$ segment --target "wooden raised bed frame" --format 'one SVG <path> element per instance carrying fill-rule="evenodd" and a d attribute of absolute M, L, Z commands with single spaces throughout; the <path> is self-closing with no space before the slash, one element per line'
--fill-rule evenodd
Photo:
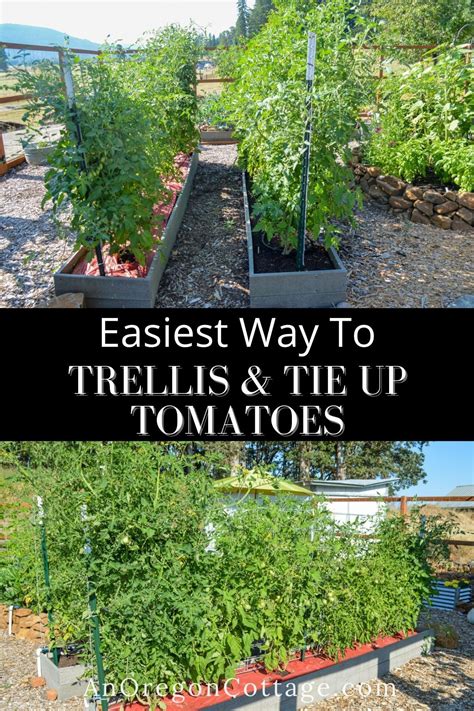
<path fill-rule="evenodd" d="M 198 151 L 195 151 L 190 162 L 189 171 L 175 205 L 166 225 L 161 242 L 153 259 L 146 277 L 142 278 L 137 278 L 110 276 L 95 276 L 72 274 L 74 267 L 87 255 L 87 250 L 84 246 L 74 254 L 54 275 L 55 292 L 57 296 L 67 293 L 84 293 L 86 308 L 153 308 L 159 284 L 165 269 L 185 212 L 198 162 Z"/>
<path fill-rule="evenodd" d="M 325 270 L 305 271 L 256 273 L 254 267 L 252 225 L 251 227 L 248 193 L 245 172 L 242 177 L 249 269 L 250 306 L 258 308 L 325 308 L 334 307 L 339 303 L 346 301 L 347 281 L 347 272 L 336 251 L 332 247 L 327 251 L 334 268 Z"/>

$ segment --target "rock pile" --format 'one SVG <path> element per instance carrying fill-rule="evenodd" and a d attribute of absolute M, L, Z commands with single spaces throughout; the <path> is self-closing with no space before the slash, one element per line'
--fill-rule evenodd
<path fill-rule="evenodd" d="M 12 623 L 12 633 L 18 638 L 40 643 L 45 642 L 48 635 L 48 619 L 46 613 L 35 614 L 33 611 L 27 608 L 16 608 L 13 610 Z M 0 630 L 8 630 L 9 606 L 0 603 Z"/>
<path fill-rule="evenodd" d="M 396 177 L 382 174 L 380 168 L 356 164 L 353 168 L 356 182 L 367 195 L 380 204 L 384 205 L 396 214 L 405 213 L 412 222 L 434 226 L 447 230 L 451 229 L 460 232 L 474 232 L 474 193 L 470 192 L 454 191 L 428 185 L 413 186 Z"/>

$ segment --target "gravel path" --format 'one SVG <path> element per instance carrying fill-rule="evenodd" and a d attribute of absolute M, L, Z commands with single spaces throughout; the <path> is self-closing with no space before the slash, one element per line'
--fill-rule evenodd
<path fill-rule="evenodd" d="M 474 653 L 474 627 L 467 622 L 466 615 L 459 612 L 436 611 L 430 613 L 431 618 L 424 621 L 428 627 L 430 621 L 453 626 L 457 631 L 460 641 L 458 649 L 444 649 L 436 648 L 434 654 L 415 659 L 382 678 L 385 684 L 393 683 L 396 694 L 389 693 L 384 697 L 384 687 L 373 680 L 370 696 L 361 696 L 357 688 L 344 695 L 339 694 L 313 707 L 314 711 L 344 711 L 351 708 L 360 711 L 376 711 L 388 709 L 392 711 L 474 711 L 474 670 L 472 661 Z M 58 711 L 78 711 L 83 708 L 83 700 L 78 698 L 65 702 L 47 702 L 44 698 L 44 689 L 32 689 L 28 680 L 36 673 L 35 648 L 32 643 L 3 635 L 0 639 L 0 709 L 39 711 L 52 708 Z M 361 691 L 365 694 L 367 690 L 366 686 Z"/>
<path fill-rule="evenodd" d="M 367 687 L 356 688 L 345 695 L 339 694 L 313 707 L 314 711 L 343 711 L 356 709 L 360 711 L 376 711 L 389 709 L 395 711 L 474 711 L 474 627 L 467 622 L 466 615 L 460 612 L 433 610 L 426 615 L 421 626 L 429 627 L 431 623 L 445 624 L 454 627 L 459 637 L 459 649 L 443 649 L 436 647 L 433 654 L 414 659 L 382 678 L 385 684 L 393 683 L 396 693 L 391 692 L 384 698 L 384 687 L 377 688 L 377 681 L 369 682 L 372 688 L 370 695 L 364 697 Z"/>
<path fill-rule="evenodd" d="M 36 654 L 35 645 L 29 641 L 16 639 L 8 636 L 3 631 L 0 635 L 0 709 L 20 711 L 40 711 L 51 709 L 58 711 L 84 711 L 83 699 L 78 697 L 72 700 L 61 702 L 57 701 L 51 702 L 46 700 L 44 687 L 37 689 L 31 687 L 30 682 L 31 677 L 36 676 Z"/>
<path fill-rule="evenodd" d="M 51 218 L 50 209 L 42 210 L 41 202 L 45 193 L 43 179 L 47 168 L 24 165 L 11 171 L 0 180 L 0 307 L 30 307 L 37 306 L 54 295 L 52 274 L 65 260 L 71 250 L 71 241 L 58 239 L 56 227 Z"/>
<path fill-rule="evenodd" d="M 349 273 L 348 302 L 355 307 L 446 307 L 458 297 L 474 293 L 474 242 L 472 234 L 452 232 L 413 223 L 389 213 L 368 200 L 357 216 L 358 224 L 354 234 L 342 240 L 341 255 Z M 240 171 L 236 166 L 236 145 L 203 147 L 192 193 L 176 243 L 160 286 L 156 307 L 248 307 L 248 277 Z M 24 166 L 13 170 L 0 180 L 0 307 L 35 307 L 53 295 L 53 273 L 71 251 L 72 240 L 59 240 L 49 210 L 42 211 L 41 202 L 44 192 L 42 179 L 46 169 Z"/>

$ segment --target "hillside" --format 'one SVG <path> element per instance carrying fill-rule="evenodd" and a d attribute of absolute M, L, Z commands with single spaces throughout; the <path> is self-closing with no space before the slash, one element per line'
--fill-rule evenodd
<path fill-rule="evenodd" d="M 13 24 L 5 23 L 0 25 L 0 42 L 16 42 L 14 43 L 60 46 L 65 45 L 65 33 L 49 28 L 18 24 Z M 81 49 L 97 49 L 99 45 L 86 39 L 69 36 L 69 46 Z M 48 52 L 40 52 L 32 51 L 26 58 L 26 62 L 30 62 L 46 58 L 54 58 L 55 55 Z M 8 59 L 10 63 L 17 63 L 21 60 L 15 58 L 18 54 L 18 50 L 6 50 Z"/>

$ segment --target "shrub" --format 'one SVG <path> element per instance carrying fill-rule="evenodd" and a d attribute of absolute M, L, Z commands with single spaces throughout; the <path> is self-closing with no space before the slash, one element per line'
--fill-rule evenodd
<path fill-rule="evenodd" d="M 156 241 L 152 230 L 161 218 L 153 217 L 152 208 L 155 203 L 169 200 L 169 192 L 163 182 L 175 173 L 174 159 L 178 152 L 189 152 L 196 144 L 196 98 L 194 92 L 194 69 L 198 51 L 197 37 L 193 33 L 173 27 L 169 27 L 151 36 L 139 52 L 127 56 L 116 46 L 104 46 L 100 57 L 82 61 L 74 60 L 73 71 L 77 107 L 82 136 L 82 149 L 77 148 L 76 130 L 64 98 L 59 67 L 50 61 L 39 62 L 32 71 L 22 71 L 18 88 L 34 95 L 25 117 L 31 121 L 41 115 L 41 123 L 59 123 L 65 126 L 56 149 L 50 159 L 52 167 L 45 179 L 47 190 L 45 200 L 52 199 L 54 215 L 67 200 L 72 206 L 71 226 L 77 236 L 77 247 L 85 246 L 90 250 L 101 241 L 109 243 L 111 253 L 119 252 L 126 246 L 141 263 Z M 83 171 L 83 159 L 88 167 Z"/>
<path fill-rule="evenodd" d="M 281 0 L 260 33 L 248 43 L 247 49 L 238 59 L 236 65 L 236 82 L 225 91 L 231 119 L 240 140 L 239 153 L 241 162 L 251 177 L 254 202 L 254 217 L 259 219 L 256 229 L 264 232 L 269 240 L 276 236 L 286 252 L 296 247 L 300 199 L 302 158 L 305 121 L 307 31 L 314 31 L 317 36 L 317 52 L 313 93 L 313 126 L 307 222 L 309 236 L 317 241 L 322 230 L 326 246 L 338 244 L 335 219 L 351 218 L 358 194 L 350 189 L 351 174 L 347 167 L 349 157 L 348 144 L 353 136 L 359 108 L 365 95 L 365 57 L 356 47 L 364 42 L 364 31 L 351 32 L 351 24 L 361 27 L 359 18 L 351 12 L 351 3 L 347 0 L 329 0 L 324 3 L 308 3 L 288 2 Z"/>
<path fill-rule="evenodd" d="M 411 181 L 425 177 L 432 171 L 443 183 L 452 183 L 467 191 L 474 189 L 474 147 L 473 140 L 474 100 L 470 80 L 472 73 L 472 64 L 466 62 L 466 50 L 459 48 L 441 48 L 427 55 L 426 61 L 418 62 L 399 75 L 391 75 L 382 85 L 383 94 L 380 109 L 379 130 L 372 133 L 368 148 L 367 160 L 386 171 Z"/>

